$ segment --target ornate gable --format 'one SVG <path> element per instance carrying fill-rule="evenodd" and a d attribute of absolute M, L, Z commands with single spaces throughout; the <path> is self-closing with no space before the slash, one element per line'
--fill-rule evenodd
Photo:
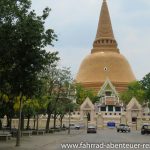
<path fill-rule="evenodd" d="M 114 96 L 118 97 L 118 93 L 115 88 L 112 84 L 110 80 L 108 78 L 102 86 L 99 92 L 98 91 L 98 96 L 106 95 L 105 94 L 106 91 L 111 91 Z"/>
<path fill-rule="evenodd" d="M 90 99 L 87 97 L 83 103 L 81 104 L 80 109 L 81 110 L 94 110 L 94 106 Z"/>
<path fill-rule="evenodd" d="M 129 102 L 127 106 L 127 110 L 141 110 L 143 108 L 141 106 L 135 97 L 133 97 L 130 102 Z"/>
<path fill-rule="evenodd" d="M 86 105 L 85 104 L 84 108 L 91 108 L 87 102 Z"/>
<path fill-rule="evenodd" d="M 132 107 L 132 109 L 139 109 L 137 105 L 135 103 Z"/>

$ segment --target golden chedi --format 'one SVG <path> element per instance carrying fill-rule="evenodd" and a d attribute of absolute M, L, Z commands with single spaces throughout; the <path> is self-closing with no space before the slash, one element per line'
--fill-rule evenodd
<path fill-rule="evenodd" d="M 93 44 L 93 49 L 91 50 L 91 54 L 88 55 L 82 62 L 76 77 L 76 83 L 80 83 L 82 85 L 86 88 L 95 90 L 95 92 L 99 92 L 100 88 L 107 78 L 108 79 L 109 79 L 115 87 L 118 92 L 121 92 L 127 89 L 128 84 L 133 81 L 136 80 L 131 68 L 128 62 L 124 56 L 120 54 L 120 52 L 117 46 L 117 42 L 115 39 L 112 28 L 111 21 L 110 17 L 106 0 L 103 0 L 99 21 L 96 37 L 96 38 Z"/>

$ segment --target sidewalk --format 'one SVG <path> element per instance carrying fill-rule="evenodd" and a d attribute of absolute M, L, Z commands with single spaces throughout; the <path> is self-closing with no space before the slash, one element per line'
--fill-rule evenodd
<path fill-rule="evenodd" d="M 64 143 L 62 142 L 65 141 L 70 140 L 70 138 L 75 136 L 79 134 L 84 131 L 76 131 L 71 130 L 71 134 L 69 135 L 68 136 L 67 131 L 63 132 L 53 133 L 55 134 L 49 134 L 41 135 L 37 136 L 37 135 L 29 137 L 28 136 L 26 137 L 21 138 L 21 145 L 22 146 L 18 147 L 15 146 L 16 140 L 17 139 L 13 138 L 10 140 L 6 142 L 0 142 L 0 150 L 47 150 L 60 149 L 60 143 Z"/>

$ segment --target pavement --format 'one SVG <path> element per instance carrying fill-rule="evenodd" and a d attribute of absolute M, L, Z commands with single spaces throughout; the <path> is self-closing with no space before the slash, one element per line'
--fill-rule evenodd
<path fill-rule="evenodd" d="M 131 149 L 136 149 L 143 150 L 150 149 L 150 139 L 150 135 L 142 135 L 141 136 L 140 131 L 131 131 L 131 133 L 119 133 L 114 129 L 106 129 L 104 130 L 98 130 L 98 134 L 88 134 L 87 135 L 86 130 L 71 130 L 71 134 L 69 136 L 67 132 L 67 131 L 60 132 L 52 134 L 47 134 L 38 136 L 24 137 L 21 140 L 21 146 L 19 147 L 15 147 L 15 138 L 13 138 L 9 141 L 5 142 L 0 142 L 0 150 L 61 150 L 63 149 L 72 150 L 78 149 L 78 150 L 82 149 L 86 150 L 91 149 L 97 150 L 95 149 L 104 149 L 102 150 L 109 149 L 129 149 L 128 147 L 126 148 L 115 148 L 111 147 L 113 143 L 114 144 L 136 144 L 130 146 L 136 146 L 137 144 L 141 144 L 139 148 L 133 148 Z M 70 144 L 72 145 L 68 145 L 72 147 L 68 148 L 64 145 L 62 144 Z M 89 144 L 95 144 L 95 146 L 91 148 L 90 146 L 92 146 Z M 143 147 L 143 143 L 146 144 L 147 147 Z M 97 143 L 98 144 L 102 147 L 96 147 Z M 109 146 L 106 147 L 106 144 L 109 144 Z M 73 146 L 77 146 L 76 148 Z M 64 146 L 64 148 L 61 147 Z"/>

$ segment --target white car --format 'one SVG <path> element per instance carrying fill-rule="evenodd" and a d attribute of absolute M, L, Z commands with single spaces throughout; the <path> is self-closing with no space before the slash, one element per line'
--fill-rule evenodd
<path fill-rule="evenodd" d="M 76 124 L 75 127 L 75 129 L 80 130 L 78 129 L 83 129 L 85 126 L 82 124 Z"/>
<path fill-rule="evenodd" d="M 80 124 L 76 124 L 72 123 L 70 125 L 70 129 L 75 129 L 80 130 L 78 129 L 84 128 L 84 125 Z"/>
<path fill-rule="evenodd" d="M 68 126 L 70 126 L 70 129 L 75 129 L 75 124 L 72 123 Z"/>
<path fill-rule="evenodd" d="M 130 132 L 131 131 L 129 126 L 124 124 L 120 124 L 117 128 L 117 132 L 121 132 L 119 131 L 124 132 Z"/>

